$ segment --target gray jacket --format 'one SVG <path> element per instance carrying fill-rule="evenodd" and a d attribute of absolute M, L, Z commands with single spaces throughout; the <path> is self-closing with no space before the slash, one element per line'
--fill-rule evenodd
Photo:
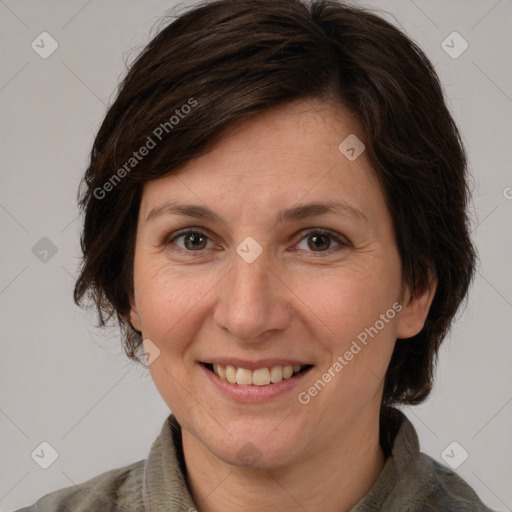
<path fill-rule="evenodd" d="M 39 499 L 34 505 L 20 509 L 17 512 L 195 512 L 196 508 L 186 484 L 186 474 L 181 441 L 181 428 L 172 414 L 164 422 L 161 432 L 152 445 L 147 459 L 139 461 L 127 466 L 105 472 L 77 486 L 71 486 L 50 493 Z M 469 485 L 453 471 L 420 452 L 418 438 L 414 427 L 402 412 L 396 409 L 383 409 L 381 439 L 381 444 L 387 457 L 385 465 L 378 479 L 368 493 L 350 512 L 492 512 L 481 501 Z"/>

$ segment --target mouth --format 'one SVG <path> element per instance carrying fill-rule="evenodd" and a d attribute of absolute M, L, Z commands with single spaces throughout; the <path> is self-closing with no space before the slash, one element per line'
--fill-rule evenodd
<path fill-rule="evenodd" d="M 314 366 L 310 364 L 306 365 L 287 365 L 283 366 L 277 365 L 269 367 L 258 368 L 253 370 L 241 367 L 237 367 L 230 365 L 207 363 L 201 363 L 204 367 L 223 381 L 241 386 L 261 387 L 266 386 L 272 386 L 286 380 L 293 378 L 310 370 Z"/>

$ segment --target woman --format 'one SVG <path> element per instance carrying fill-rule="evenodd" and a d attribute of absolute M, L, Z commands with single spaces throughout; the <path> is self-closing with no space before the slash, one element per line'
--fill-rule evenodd
<path fill-rule="evenodd" d="M 74 296 L 79 305 L 88 297 L 96 306 L 101 326 L 117 316 L 128 357 L 143 359 L 171 412 L 146 459 L 45 496 L 29 510 L 202 511 L 266 510 L 387 511 L 488 511 L 467 482 L 420 451 L 414 427 L 394 405 L 419 404 L 430 394 L 437 351 L 470 285 L 476 255 L 468 231 L 466 155 L 456 127 L 445 104 L 438 78 L 428 59 L 403 33 L 372 13 L 336 2 L 287 0 L 220 0 L 195 7 L 161 30 L 133 64 L 95 139 L 80 199 L 85 215 L 82 239 L 83 263 Z"/>

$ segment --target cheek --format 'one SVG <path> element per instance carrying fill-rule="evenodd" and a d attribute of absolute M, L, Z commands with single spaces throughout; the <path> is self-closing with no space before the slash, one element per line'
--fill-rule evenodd
<path fill-rule="evenodd" d="M 158 344 L 167 344 L 169 340 L 173 340 L 172 347 L 180 347 L 178 341 L 183 335 L 182 330 L 187 327 L 186 316 L 194 314 L 194 309 L 198 306 L 205 289 L 210 288 L 204 280 L 195 279 L 189 274 L 185 275 L 170 268 L 168 263 L 147 263 L 142 259 L 136 269 L 135 276 L 136 302 L 142 326 L 143 336 L 150 338 Z"/>
<path fill-rule="evenodd" d="M 300 299 L 301 308 L 311 319 L 316 318 L 316 324 L 322 327 L 326 334 L 326 339 L 334 340 L 337 349 L 342 349 L 347 342 L 355 338 L 367 328 L 373 326 L 399 298 L 400 286 L 400 271 L 398 261 L 391 264 L 380 263 L 372 267 L 371 265 L 346 268 L 341 271 L 327 273 L 311 279 L 302 275 L 294 276 L 294 281 L 290 287 Z M 384 328 L 379 329 L 386 333 L 394 330 L 396 317 L 394 309 L 389 314 Z"/>
<path fill-rule="evenodd" d="M 397 318 L 401 307 L 398 301 L 400 290 L 400 263 L 397 253 L 390 253 L 388 258 L 377 259 L 368 257 L 367 264 L 351 267 L 317 280 L 314 286 L 307 280 L 303 281 L 301 286 L 299 278 L 295 283 L 299 294 L 310 309 L 309 318 L 318 318 L 314 321 L 322 329 L 316 333 L 317 342 L 329 356 L 322 361 L 322 370 L 336 374 L 332 390 L 336 389 L 334 400 L 343 403 L 358 401 L 363 402 L 376 392 L 385 375 L 396 339 Z M 331 378 L 326 374 L 326 381 Z"/>
<path fill-rule="evenodd" d="M 204 269 L 199 271 L 195 265 L 183 266 L 172 265 L 164 258 L 149 254 L 135 262 L 135 284 L 137 309 L 140 317 L 143 337 L 148 338 L 158 346 L 161 352 L 161 363 L 167 368 L 180 374 L 194 362 L 192 352 L 198 333 L 204 323 L 207 316 L 212 314 L 212 300 L 224 283 L 223 276 L 226 272 L 218 272 L 213 269 Z"/>

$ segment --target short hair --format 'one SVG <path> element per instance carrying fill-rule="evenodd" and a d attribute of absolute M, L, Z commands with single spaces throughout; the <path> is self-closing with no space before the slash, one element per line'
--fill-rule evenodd
<path fill-rule="evenodd" d="M 413 292 L 425 286 L 433 272 L 439 283 L 422 331 L 408 340 L 397 340 L 385 378 L 382 404 L 418 404 L 430 394 L 439 347 L 465 297 L 474 273 L 476 254 L 470 235 L 467 157 L 458 129 L 446 105 L 437 74 L 426 56 L 410 38 L 383 18 L 365 9 L 330 0 L 217 0 L 196 5 L 163 27 L 132 63 L 97 134 L 79 192 L 79 204 L 84 217 L 81 245 L 83 259 L 74 290 L 74 301 L 81 306 L 87 297 L 96 309 L 99 327 L 117 316 L 126 355 L 135 361 L 143 337 L 129 322 L 130 300 L 134 293 L 133 268 L 138 213 L 144 183 L 173 173 L 192 159 L 210 151 L 221 139 L 222 132 L 229 124 L 295 100 L 316 98 L 346 107 L 358 119 L 364 132 L 366 149 L 390 212 L 401 262 L 402 282 Z M 145 158 L 136 158 L 133 153 L 146 146 Z"/>

